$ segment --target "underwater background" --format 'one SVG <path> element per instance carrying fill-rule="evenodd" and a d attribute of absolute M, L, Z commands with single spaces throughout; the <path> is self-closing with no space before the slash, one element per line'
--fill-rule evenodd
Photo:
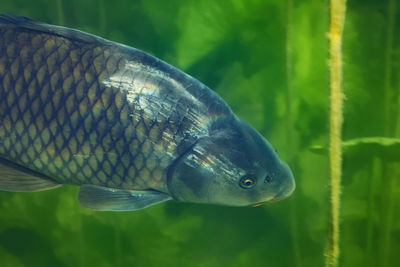
<path fill-rule="evenodd" d="M 38 266 L 233 266 L 323 266 L 329 237 L 329 159 L 328 155 L 329 127 L 329 70 L 328 59 L 329 1 L 315 0 L 172 0 L 168 1 L 152 0 L 85 0 L 54 1 L 0 0 L 0 11 L 27 16 L 49 23 L 80 29 L 145 51 L 179 68 L 198 79 L 220 94 L 237 114 L 256 128 L 277 148 L 281 158 L 290 164 L 298 187 L 289 199 L 258 207 L 239 208 L 170 202 L 134 212 L 97 212 L 80 207 L 77 200 L 78 187 L 66 186 L 53 190 L 35 193 L 20 193 L 0 192 L 0 267 Z M 343 86 L 345 96 L 343 114 L 343 162 L 340 217 L 340 251 L 339 266 L 397 266 L 400 249 L 400 3 L 396 0 L 348 0 L 343 37 Z"/>

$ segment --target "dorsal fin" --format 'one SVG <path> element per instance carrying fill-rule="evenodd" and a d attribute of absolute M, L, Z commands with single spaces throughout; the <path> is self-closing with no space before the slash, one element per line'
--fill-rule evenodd
<path fill-rule="evenodd" d="M 11 27 L 23 29 L 29 31 L 33 31 L 61 37 L 74 41 L 78 41 L 86 43 L 93 43 L 110 44 L 111 42 L 100 37 L 77 30 L 72 29 L 60 26 L 52 25 L 32 19 L 27 17 L 10 14 L 6 13 L 7 14 L 0 14 L 0 28 L 7 27 L 11 28 Z"/>

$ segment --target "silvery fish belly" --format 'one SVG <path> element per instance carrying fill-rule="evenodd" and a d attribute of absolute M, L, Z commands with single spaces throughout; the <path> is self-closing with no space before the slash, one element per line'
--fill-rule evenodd
<path fill-rule="evenodd" d="M 10 15 L 0 15 L 0 190 L 13 191 L 37 191 L 51 189 L 64 184 L 80 185 L 79 200 L 82 205 L 91 209 L 120 211 L 141 209 L 171 199 L 188 202 L 242 206 L 274 201 L 289 196 L 295 188 L 293 176 L 288 166 L 280 160 L 271 145 L 250 126 L 235 116 L 227 105 L 217 94 L 195 79 L 162 61 L 136 49 L 109 41 L 93 35 L 62 27 L 50 25 L 27 18 Z"/>

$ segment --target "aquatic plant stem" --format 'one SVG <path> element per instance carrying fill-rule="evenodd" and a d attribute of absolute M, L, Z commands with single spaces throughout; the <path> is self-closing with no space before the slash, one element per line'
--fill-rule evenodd
<path fill-rule="evenodd" d="M 76 233 L 77 235 L 77 244 L 76 249 L 78 250 L 77 254 L 79 255 L 78 259 L 79 265 L 81 267 L 85 267 L 86 265 L 85 255 L 86 255 L 85 239 L 83 227 L 83 218 L 82 214 L 79 210 L 81 209 L 77 201 L 74 201 L 74 209 L 77 213 L 76 217 L 75 218 L 77 226 L 78 224 L 78 229 Z"/>
<path fill-rule="evenodd" d="M 384 165 L 383 173 L 383 177 L 385 177 L 386 181 L 384 184 L 382 204 L 382 215 L 380 228 L 382 231 L 380 237 L 379 247 L 380 249 L 380 259 L 379 266 L 384 267 L 389 266 L 389 260 L 391 249 L 391 238 L 392 226 L 394 210 L 394 195 L 393 188 L 395 183 L 394 178 L 397 178 L 398 174 L 398 163 L 386 162 Z"/>
<path fill-rule="evenodd" d="M 64 18 L 63 9 L 62 0 L 56 0 L 56 4 L 57 12 L 58 22 L 56 22 L 60 25 L 64 25 Z"/>
<path fill-rule="evenodd" d="M 334 267 L 338 265 L 339 249 L 339 222 L 340 200 L 341 168 L 342 161 L 341 136 L 343 116 L 342 113 L 342 106 L 344 95 L 342 91 L 342 36 L 345 18 L 346 0 L 330 0 L 330 7 L 329 51 L 330 61 L 329 60 L 330 67 L 330 133 L 329 150 L 330 172 L 330 234 L 328 242 L 328 249 L 326 257 L 326 267 Z"/>
<path fill-rule="evenodd" d="M 104 35 L 105 37 L 106 21 L 106 9 L 104 0 L 100 0 L 99 3 L 98 7 L 99 13 L 99 23 L 98 28 L 99 26 L 99 31 L 103 37 Z"/>
<path fill-rule="evenodd" d="M 285 100 L 286 104 L 286 153 L 287 159 L 290 165 L 293 165 L 294 161 L 294 154 L 293 135 L 292 104 L 292 36 L 292 27 L 293 5 L 292 0 L 287 0 L 286 17 L 286 96 Z M 293 251 L 295 266 L 302 266 L 301 261 L 301 257 L 299 241 L 299 231 L 297 223 L 297 212 L 296 202 L 293 198 L 289 203 L 290 213 L 290 222 L 291 232 Z"/>
<path fill-rule="evenodd" d="M 384 131 L 385 136 L 391 136 L 396 135 L 399 127 L 396 123 L 397 120 L 396 103 L 395 99 L 396 93 L 392 84 L 392 73 L 393 63 L 392 65 L 394 33 L 395 30 L 396 0 L 388 0 L 387 9 L 386 46 L 385 53 L 384 86 L 384 104 L 385 110 L 384 117 Z M 382 210 L 381 219 L 381 231 L 379 243 L 380 253 L 380 257 L 379 266 L 385 267 L 389 265 L 389 260 L 391 248 L 391 237 L 394 208 L 394 195 L 393 188 L 395 184 L 395 179 L 398 174 L 398 163 L 385 162 L 383 173 L 383 189 L 381 209 Z"/>
<path fill-rule="evenodd" d="M 394 25 L 396 6 L 395 0 L 388 0 L 387 19 L 388 17 L 386 36 L 385 61 L 384 78 L 384 114 L 384 134 L 390 137 L 393 130 L 394 123 L 393 125 L 392 115 L 396 113 L 393 112 L 394 102 L 393 104 L 394 94 L 393 89 L 391 85 L 392 75 L 392 67 L 393 45 Z"/>
<path fill-rule="evenodd" d="M 122 266 L 121 255 L 121 231 L 119 226 L 117 225 L 115 225 L 114 235 L 114 239 L 115 257 L 115 266 L 120 267 Z"/>
<path fill-rule="evenodd" d="M 382 175 L 382 160 L 376 156 L 371 159 L 370 179 L 369 182 L 367 206 L 367 213 L 366 236 L 366 240 L 365 253 L 364 266 L 368 267 L 369 266 L 376 266 L 376 261 L 377 263 L 376 257 L 373 251 L 374 239 L 374 211 L 377 208 L 375 204 L 374 197 L 377 193 L 378 188 Z"/>

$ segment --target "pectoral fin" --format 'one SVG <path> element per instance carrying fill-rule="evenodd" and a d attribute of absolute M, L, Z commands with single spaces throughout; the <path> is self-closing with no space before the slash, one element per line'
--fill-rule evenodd
<path fill-rule="evenodd" d="M 11 162 L 6 160 L 0 159 L 0 190 L 18 192 L 32 192 L 53 189 L 62 185 L 50 180 L 50 178 L 15 164 Z"/>
<path fill-rule="evenodd" d="M 170 196 L 164 193 L 156 191 L 138 191 L 118 189 L 104 187 L 92 185 L 82 185 L 79 194 L 79 201 L 82 206 L 91 209 L 105 211 L 126 211 L 139 210 L 158 203 L 170 200 Z"/>

